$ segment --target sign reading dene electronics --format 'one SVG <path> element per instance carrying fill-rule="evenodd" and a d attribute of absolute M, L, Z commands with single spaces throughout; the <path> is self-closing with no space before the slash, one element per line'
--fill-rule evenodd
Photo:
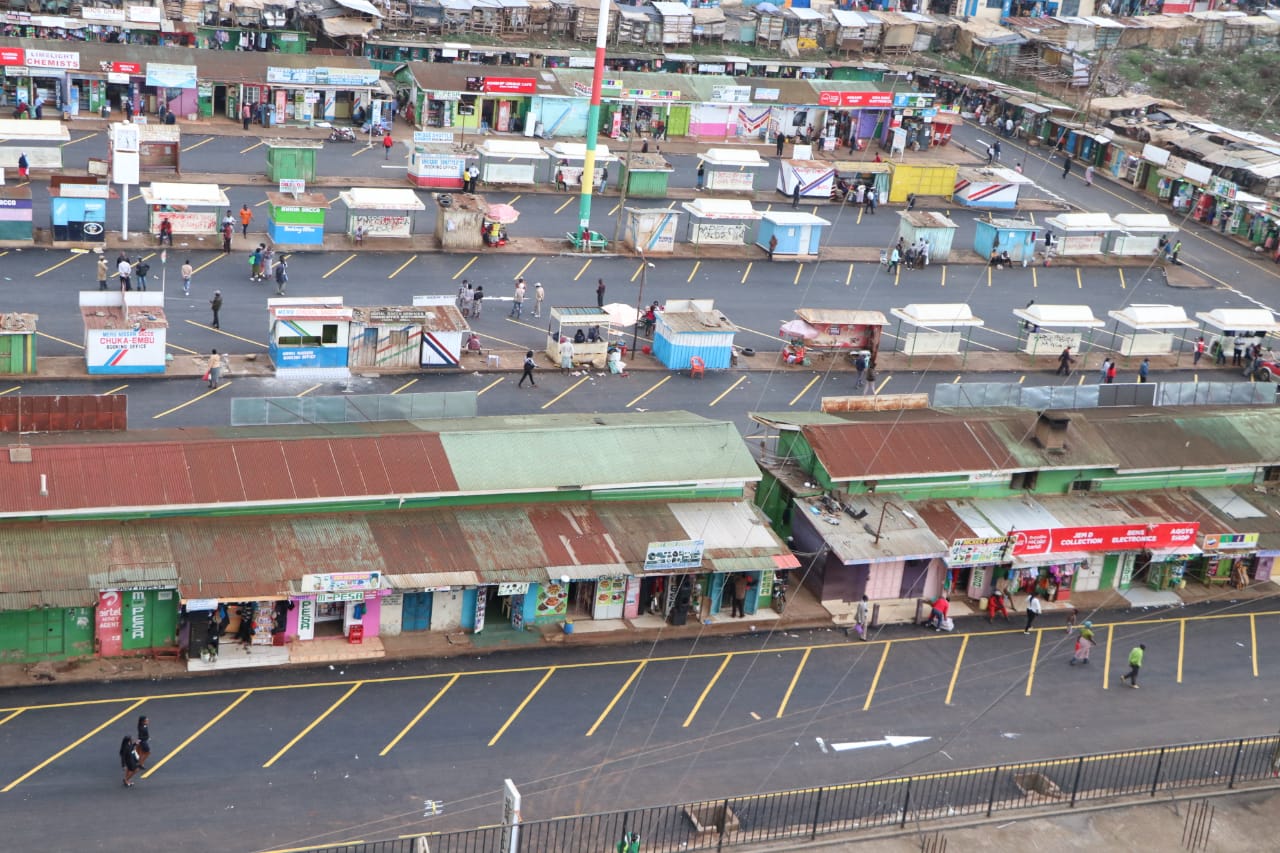
<path fill-rule="evenodd" d="M 1016 556 L 1030 556 L 1054 553 L 1187 548 L 1195 547 L 1199 525 L 1198 521 L 1178 523 L 1116 525 L 1092 527 L 1070 527 L 1016 531 L 1010 534 L 1013 541 L 1011 553 Z"/>

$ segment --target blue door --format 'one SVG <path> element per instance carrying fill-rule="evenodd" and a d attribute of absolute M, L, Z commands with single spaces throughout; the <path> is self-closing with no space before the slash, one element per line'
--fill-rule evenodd
<path fill-rule="evenodd" d="M 433 592 L 418 592 L 404 594 L 402 614 L 402 631 L 424 631 L 430 628 Z"/>

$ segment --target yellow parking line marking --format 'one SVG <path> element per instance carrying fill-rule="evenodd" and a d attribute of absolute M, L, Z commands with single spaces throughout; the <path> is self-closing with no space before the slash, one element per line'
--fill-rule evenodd
<path fill-rule="evenodd" d="M 1026 378 L 1026 374 L 1019 376 L 1018 384 L 1020 384 L 1020 385 L 1024 383 Z"/>
<path fill-rule="evenodd" d="M 265 205 L 269 203 L 270 199 L 267 199 L 257 203 L 253 206 L 258 207 Z"/>
<path fill-rule="evenodd" d="M 1029 211 L 1028 213 L 1031 224 L 1034 225 L 1036 224 L 1035 221 L 1034 213 Z"/>
<path fill-rule="evenodd" d="M 114 394 L 128 387 L 128 384 L 125 384 L 112 389 L 106 392 L 104 392 L 104 396 L 109 396 Z"/>
<path fill-rule="evenodd" d="M 263 765 L 264 769 L 270 768 L 295 745 L 340 706 L 363 685 L 365 681 L 357 681 L 336 701 L 302 730 Z"/>
<path fill-rule="evenodd" d="M 892 377 L 891 375 L 886 377 L 874 391 L 874 394 L 880 394 L 881 392 L 888 383 Z"/>
<path fill-rule="evenodd" d="M 483 395 L 485 393 L 498 385 L 503 382 L 505 377 L 500 377 L 488 385 L 484 388 L 477 392 L 477 396 Z"/>
<path fill-rule="evenodd" d="M 7 256 L 10 252 L 10 250 L 6 250 L 2 252 L 0 252 L 0 257 L 2 257 Z"/>
<path fill-rule="evenodd" d="M 1083 288 L 1081 269 L 1078 266 L 1076 269 L 1076 274 L 1078 286 L 1078 290 Z"/>
<path fill-rule="evenodd" d="M 415 254 L 407 260 L 388 276 L 388 279 L 393 279 L 402 271 L 417 259 L 418 255 Z"/>
<path fill-rule="evenodd" d="M 797 666 L 789 685 L 782 699 L 778 710 L 776 714 L 776 718 L 781 718 L 784 714 L 788 703 L 811 653 L 812 649 L 806 649 L 800 661 Z"/>
<path fill-rule="evenodd" d="M 52 755 L 4 787 L 0 789 L 0 793 L 6 793 L 42 769 L 93 737 L 102 731 L 128 715 L 144 703 L 147 699 L 139 699 L 124 709 L 67 746 Z"/>
<path fill-rule="evenodd" d="M 687 280 L 687 283 L 691 283 L 698 270 L 700 267 L 700 261 L 696 261 L 694 266 Z"/>
<path fill-rule="evenodd" d="M 585 382 L 590 379 L 590 375 L 585 375 L 564 391 L 545 404 L 541 408 L 544 410 L 560 400 Z"/>
<path fill-rule="evenodd" d="M 488 743 L 489 748 L 494 746 L 513 722 L 518 717 L 556 671 L 557 667 L 551 666 L 546 672 L 541 679 L 512 713 L 507 720 Z"/>
<path fill-rule="evenodd" d="M 420 379 L 415 378 L 406 383 L 392 391 L 390 395 L 395 395 L 417 383 Z"/>
<path fill-rule="evenodd" d="M 166 346 L 192 355 L 198 354 L 197 351 L 170 342 L 166 342 Z"/>
<path fill-rule="evenodd" d="M 633 399 L 624 406 L 624 408 L 629 408 L 633 406 L 672 378 L 670 374 L 653 385 L 648 389 Z"/>
<path fill-rule="evenodd" d="M 194 398 L 155 415 L 153 415 L 153 419 L 158 419 L 175 412 L 215 394 L 232 385 L 232 381 L 227 381 L 216 388 L 210 389 Z"/>
<path fill-rule="evenodd" d="M 790 401 L 789 405 L 794 406 L 813 386 L 819 379 L 820 375 L 815 375 L 794 398 Z"/>
<path fill-rule="evenodd" d="M 242 149 L 239 153 L 243 155 L 265 144 L 265 141 L 260 141 L 246 148 Z"/>
<path fill-rule="evenodd" d="M 696 716 L 702 705 L 709 694 L 734 656 L 734 652 L 725 655 L 719 667 L 704 689 L 687 717 L 681 726 L 684 728 L 688 728 Z"/>
<path fill-rule="evenodd" d="M 510 205 L 514 205 L 521 197 L 522 199 L 522 194 L 518 194 L 510 200 L 507 204 Z"/>
<path fill-rule="evenodd" d="M 805 265 L 802 263 L 800 263 L 797 268 L 795 276 L 793 281 L 793 285 L 798 285 L 799 281 Z"/>
<path fill-rule="evenodd" d="M 1103 689 L 1109 689 L 1109 677 L 1111 657 L 1111 652 L 1113 645 L 1113 640 L 1114 626 L 1108 626 L 1107 641 L 1107 648 L 1104 656 L 1103 679 Z"/>
<path fill-rule="evenodd" d="M 456 280 L 478 259 L 478 255 L 474 256 L 453 275 L 452 280 Z"/>
<path fill-rule="evenodd" d="M 616 214 L 621 205 L 621 201 L 611 209 L 607 215 L 611 216 Z"/>
<path fill-rule="evenodd" d="M 591 737 L 612 711 L 618 702 L 639 676 L 645 667 L 647 662 L 641 660 L 593 724 L 586 733 L 585 737 Z"/>
<path fill-rule="evenodd" d="M 768 204 L 766 208 L 766 213 L 771 212 L 772 208 L 772 204 Z"/>
<path fill-rule="evenodd" d="M 296 397 L 303 397 L 308 395 L 312 392 L 322 387 L 322 383 L 318 383 L 310 387 L 297 394 Z"/>
<path fill-rule="evenodd" d="M 136 201 L 142 197 L 140 193 L 137 195 L 132 196 L 127 200 L 130 202 Z"/>
<path fill-rule="evenodd" d="M 298 848 L 283 848 L 264 852 L 266 853 L 307 853 L 315 848 L 309 847 L 300 847 Z M 357 839 L 355 840 L 347 840 L 339 843 L 338 846 L 352 847 L 358 845 L 362 845 L 366 843 L 363 839 Z M 412 836 L 401 836 L 402 838 L 413 837 L 419 837 L 416 834 Z"/>
<path fill-rule="evenodd" d="M 850 263 L 848 266 L 848 270 L 847 272 L 845 286 L 850 286 L 852 277 L 854 270 L 854 264 Z"/>
<path fill-rule="evenodd" d="M 95 131 L 79 138 L 61 144 L 60 147 L 65 147 L 76 144 L 98 135 L 99 132 Z"/>
<path fill-rule="evenodd" d="M 323 275 L 322 274 L 322 279 L 326 279 L 328 278 L 358 256 L 354 252 L 345 259 L 339 263 Z"/>
<path fill-rule="evenodd" d="M 644 262 L 641 262 L 637 267 L 630 279 L 630 282 L 634 282 L 640 276 L 643 271 L 645 266 Z"/>
<path fill-rule="evenodd" d="M 59 342 L 73 347 L 79 349 L 84 349 L 84 345 L 80 344 L 43 332 L 36 331 L 38 336 Z"/>
<path fill-rule="evenodd" d="M 226 256 L 226 253 L 221 253 L 216 255 L 211 259 L 193 270 L 193 275 L 202 271 L 214 263 Z"/>
<path fill-rule="evenodd" d="M 1026 696 L 1031 696 L 1033 687 L 1035 673 L 1043 635 L 1043 630 L 1038 630 L 1035 637 L 1035 641 L 1031 663 L 1028 674 L 1027 683 L 1025 691 Z"/>
<path fill-rule="evenodd" d="M 191 151 L 211 141 L 214 137 L 211 136 L 180 150 L 184 153 Z"/>
<path fill-rule="evenodd" d="M 22 714 L 27 709 L 18 709 L 11 712 L 1 720 L 0 718 L 0 727 Z"/>
<path fill-rule="evenodd" d="M 437 693 L 379 753 L 379 757 L 385 757 L 417 724 L 458 680 L 462 675 L 455 673 Z"/>
<path fill-rule="evenodd" d="M 592 259 L 588 259 L 582 266 L 578 272 L 573 279 L 573 281 L 578 281 L 585 272 L 592 262 Z"/>
<path fill-rule="evenodd" d="M 1031 269 L 1033 288 L 1038 288 L 1038 278 L 1036 268 L 1032 267 Z"/>
<path fill-rule="evenodd" d="M 530 258 L 528 262 L 518 271 L 514 277 L 514 279 L 518 279 L 524 275 L 524 274 L 535 261 L 536 260 L 536 256 Z"/>
<path fill-rule="evenodd" d="M 1250 614 L 1251 648 L 1252 670 L 1255 679 L 1259 676 L 1258 668 L 1257 649 L 1256 614 Z"/>
<path fill-rule="evenodd" d="M 749 262 L 743 274 L 741 279 L 740 284 L 745 284 L 750 273 L 752 269 L 754 262 Z"/>
<path fill-rule="evenodd" d="M 350 156 L 353 158 L 361 154 L 371 150 L 373 148 L 372 144 L 367 144 L 362 147 L 358 147 Z"/>
<path fill-rule="evenodd" d="M 19 390 L 23 387 L 20 385 L 16 385 L 2 392 L 0 392 L 0 396 L 3 396 Z"/>
<path fill-rule="evenodd" d="M 745 375 L 740 377 L 728 388 L 708 404 L 713 407 L 733 390 L 738 387 L 741 383 L 745 381 L 746 377 Z"/>
<path fill-rule="evenodd" d="M 217 333 L 229 338 L 237 340 L 257 346 L 267 350 L 269 345 L 250 339 L 219 329 L 188 319 L 185 322 L 211 332 Z"/>
<path fill-rule="evenodd" d="M 1119 273 L 1120 285 L 1122 289 L 1127 289 L 1124 273 L 1122 268 L 1117 268 Z"/>
<path fill-rule="evenodd" d="M 944 264 L 941 269 L 941 287 L 945 288 L 947 268 Z"/>
<path fill-rule="evenodd" d="M 1183 679 L 1183 667 L 1185 643 L 1186 623 L 1186 619 L 1179 620 L 1179 643 L 1176 683 L 1181 684 Z"/>
<path fill-rule="evenodd" d="M 1080 374 L 1078 381 L 1078 386 L 1082 386 L 1085 378 L 1083 371 L 1081 371 Z"/>
<path fill-rule="evenodd" d="M 860 206 L 857 212 L 857 216 L 855 224 L 861 224 L 863 213 L 864 208 Z"/>
<path fill-rule="evenodd" d="M 561 205 L 554 212 L 554 214 L 558 214 L 574 200 L 574 197 L 571 196 Z"/>
<path fill-rule="evenodd" d="M 36 278 L 41 277 L 48 273 L 53 271 L 81 257 L 79 254 L 74 254 L 69 257 L 35 274 Z"/>
<path fill-rule="evenodd" d="M 867 711 L 870 707 L 888 656 L 892 641 L 887 641 L 884 645 L 881 657 L 869 688 L 868 693 L 863 706 L 863 711 Z"/>
<path fill-rule="evenodd" d="M 214 725 L 224 718 L 231 711 L 253 694 L 254 689 L 248 689 L 202 726 L 195 732 L 170 751 L 142 775 L 142 779 L 147 779 Z"/>
<path fill-rule="evenodd" d="M 901 264 L 894 269 L 894 286 L 896 287 L 899 285 L 901 269 Z"/>
<path fill-rule="evenodd" d="M 967 648 L 967 644 L 969 640 L 969 635 L 965 635 L 962 640 L 957 656 L 953 671 L 944 702 L 944 704 L 950 705 L 964 655 Z"/>
<path fill-rule="evenodd" d="M 992 275 L 991 268 L 989 265 L 986 269 L 987 287 L 991 288 L 992 284 Z"/>

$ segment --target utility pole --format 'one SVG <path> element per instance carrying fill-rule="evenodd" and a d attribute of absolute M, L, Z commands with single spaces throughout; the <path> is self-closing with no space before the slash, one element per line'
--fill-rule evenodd
<path fill-rule="evenodd" d="M 624 163 L 624 167 L 619 169 L 620 197 L 617 220 L 613 237 L 614 242 L 618 241 L 622 222 L 625 216 L 625 208 L 628 185 L 631 174 L 631 159 L 633 148 L 633 141 L 637 131 L 637 123 L 638 99 L 633 99 L 630 126 L 631 130 L 628 134 L 627 147 Z"/>
<path fill-rule="evenodd" d="M 587 119 L 584 165 L 581 183 L 578 235 L 582 245 L 589 249 L 589 238 L 591 205 L 594 186 L 594 171 L 601 107 L 602 84 L 608 28 L 609 0 L 601 0 L 600 5 L 591 96 Z"/>

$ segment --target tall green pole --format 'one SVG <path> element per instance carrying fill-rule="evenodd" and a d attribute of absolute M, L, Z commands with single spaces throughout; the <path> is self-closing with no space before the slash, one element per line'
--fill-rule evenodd
<path fill-rule="evenodd" d="M 604 63 L 608 29 L 609 0 L 601 0 L 600 5 L 595 57 L 590 104 L 586 121 L 586 144 L 581 189 L 578 235 L 582 245 L 589 248 L 589 228 L 594 178 L 597 139 L 600 120 Z"/>

